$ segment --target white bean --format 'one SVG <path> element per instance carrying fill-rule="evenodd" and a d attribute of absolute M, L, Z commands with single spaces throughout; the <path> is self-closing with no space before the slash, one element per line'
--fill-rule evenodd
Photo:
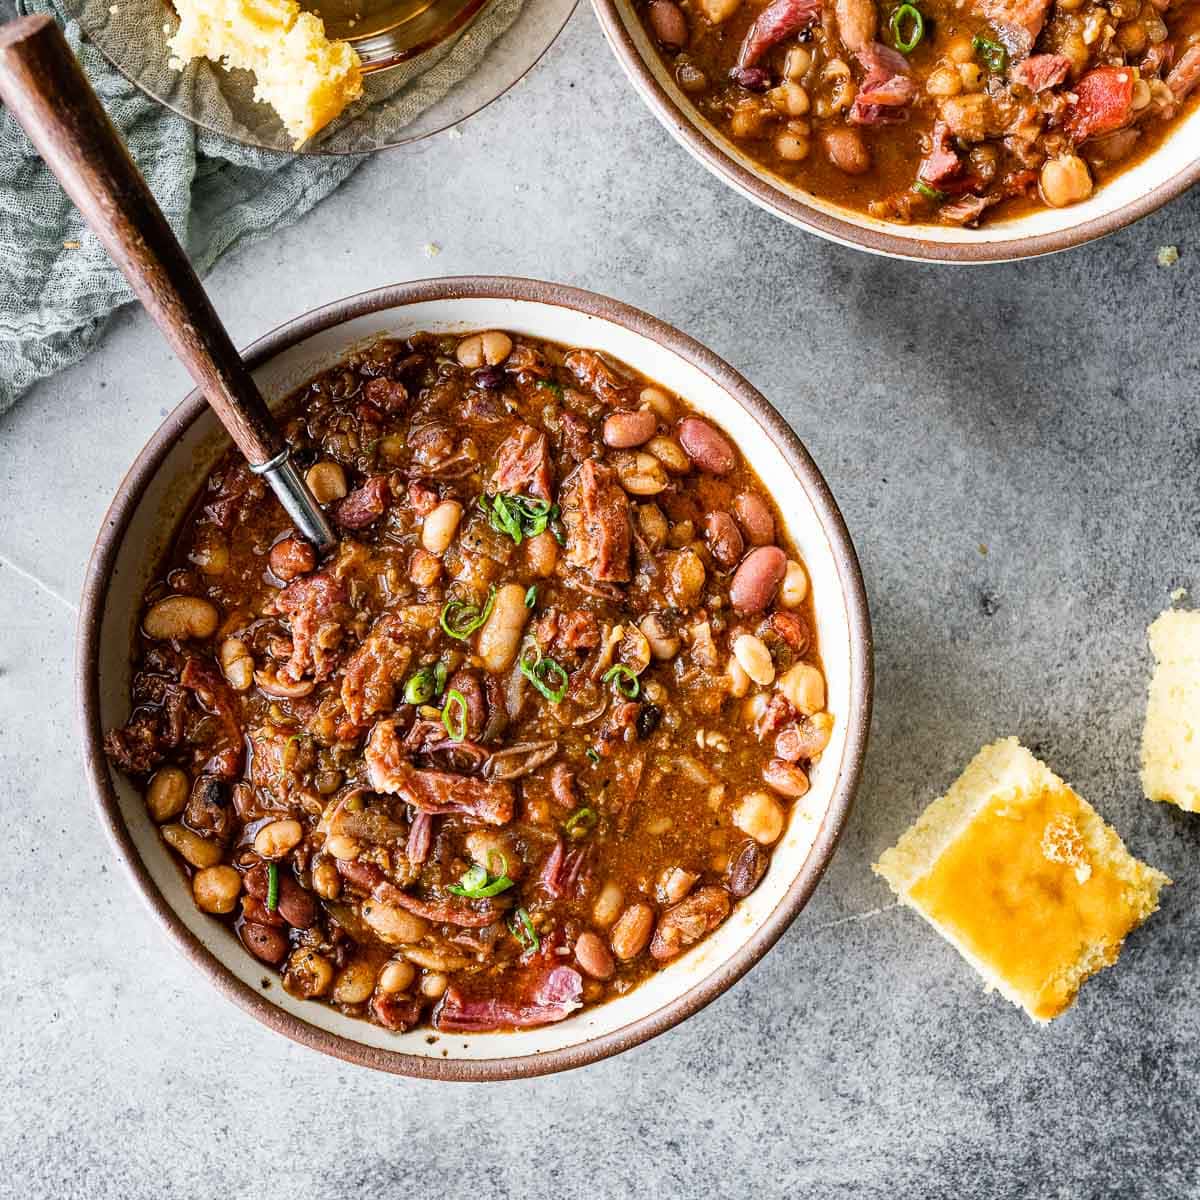
<path fill-rule="evenodd" d="M 448 549 L 456 534 L 464 507 L 456 500 L 449 499 L 441 502 L 427 515 L 422 526 L 421 539 L 423 547 L 429 552 L 440 557 Z"/>
<path fill-rule="evenodd" d="M 769 845 L 777 841 L 783 830 L 784 816 L 781 806 L 766 792 L 752 792 L 743 797 L 733 811 L 732 818 L 734 825 L 760 844 Z"/>
<path fill-rule="evenodd" d="M 173 595 L 160 600 L 151 607 L 144 618 L 143 629 L 147 636 L 156 640 L 204 639 L 213 636 L 219 624 L 219 614 L 215 606 L 204 598 L 182 595 Z"/>
<path fill-rule="evenodd" d="M 807 716 L 820 712 L 825 708 L 825 681 L 820 671 L 809 663 L 797 663 L 780 677 L 777 684 L 779 690 L 797 711 Z"/>
<path fill-rule="evenodd" d="M 792 609 L 800 606 L 807 596 L 809 588 L 807 573 L 803 565 L 795 560 L 789 560 L 786 566 L 784 576 L 779 593 L 779 602 L 782 607 Z"/>
<path fill-rule="evenodd" d="M 516 584 L 504 584 L 496 593 L 491 614 L 479 632 L 477 653 L 485 669 L 496 674 L 508 670 L 515 660 L 523 631 L 530 612 L 525 603 L 525 589 Z"/>
<path fill-rule="evenodd" d="M 323 504 L 346 497 L 348 489 L 344 469 L 336 462 L 324 460 L 316 463 L 306 473 L 305 480 L 317 503 Z"/>
<path fill-rule="evenodd" d="M 734 640 L 733 652 L 737 662 L 742 668 L 750 679 L 760 686 L 770 685 L 775 679 L 775 670 L 770 651 L 762 640 L 751 634 L 742 634 Z"/>

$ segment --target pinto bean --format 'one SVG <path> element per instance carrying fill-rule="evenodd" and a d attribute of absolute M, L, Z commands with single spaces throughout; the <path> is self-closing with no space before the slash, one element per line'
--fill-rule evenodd
<path fill-rule="evenodd" d="M 858 131 L 849 127 L 839 127 L 828 131 L 822 135 L 826 154 L 832 164 L 846 174 L 857 175 L 865 173 L 871 166 L 871 154 Z"/>
<path fill-rule="evenodd" d="M 496 593 L 492 611 L 478 635 L 477 653 L 485 669 L 494 673 L 506 672 L 513 664 L 530 611 L 525 604 L 526 589 L 514 583 L 501 586 Z"/>
<path fill-rule="evenodd" d="M 770 845 L 778 840 L 783 831 L 784 819 L 783 811 L 777 801 L 766 792 L 752 792 L 743 797 L 734 809 L 732 815 L 733 824 L 761 845 Z"/>
<path fill-rule="evenodd" d="M 653 0 L 648 9 L 648 17 L 653 31 L 657 39 L 666 49 L 673 50 L 681 49 L 687 45 L 689 40 L 687 20 L 681 8 L 671 0 Z"/>
<path fill-rule="evenodd" d="M 809 629 L 804 617 L 792 612 L 775 611 L 767 619 L 764 628 L 787 644 L 790 649 L 798 654 L 803 653 L 809 644 Z"/>
<path fill-rule="evenodd" d="M 648 904 L 638 902 L 628 906 L 617 920 L 611 932 L 611 947 L 617 958 L 623 961 L 628 961 L 638 956 L 645 948 L 650 939 L 654 922 L 654 911 Z"/>
<path fill-rule="evenodd" d="M 762 770 L 762 777 L 767 786 L 780 795 L 789 799 L 798 799 L 809 791 L 809 779 L 803 769 L 780 758 L 773 758 L 766 763 Z"/>
<path fill-rule="evenodd" d="M 280 869 L 278 876 L 278 895 L 277 912 L 282 919 L 295 928 L 304 929 L 310 928 L 316 922 L 317 910 L 315 898 L 300 885 L 290 874 Z M 261 862 L 247 872 L 243 881 L 247 894 L 257 900 L 265 903 L 269 895 L 269 876 L 267 864 Z"/>
<path fill-rule="evenodd" d="M 316 555 L 312 546 L 307 542 L 297 537 L 287 537 L 275 543 L 270 550 L 269 563 L 272 573 L 281 580 L 289 581 L 299 576 L 313 571 L 316 565 Z"/>
<path fill-rule="evenodd" d="M 730 600 L 735 610 L 744 613 L 763 612 L 773 600 L 785 575 L 787 560 L 783 551 L 774 546 L 761 546 L 752 550 L 742 561 L 734 575 L 730 585 Z"/>
<path fill-rule="evenodd" d="M 666 912 L 660 920 L 650 948 L 651 955 L 660 962 L 672 959 L 718 927 L 728 915 L 731 906 L 728 893 L 722 887 L 711 885 L 700 889 Z"/>
<path fill-rule="evenodd" d="M 157 640 L 207 639 L 215 633 L 219 623 L 219 614 L 217 608 L 205 598 L 184 595 L 171 595 L 157 602 L 147 611 L 142 628 L 147 637 Z"/>
<path fill-rule="evenodd" d="M 802 722 L 788 725 L 778 732 L 775 742 L 775 756 L 792 764 L 807 759 L 811 760 L 824 751 L 832 734 L 833 718 L 828 712 L 820 712 L 812 715 Z"/>
<path fill-rule="evenodd" d="M 612 413 L 604 421 L 602 435 L 605 445 L 617 449 L 627 449 L 644 445 L 654 434 L 657 427 L 657 416 L 652 410 L 644 409 L 632 411 L 625 410 Z"/>
<path fill-rule="evenodd" d="M 283 976 L 283 986 L 288 993 L 302 999 L 309 999 L 326 994 L 333 980 L 334 970 L 332 962 L 308 946 L 299 948 L 292 953 Z"/>
<path fill-rule="evenodd" d="M 744 547 L 743 539 L 733 518 L 727 512 L 710 512 L 706 517 L 704 523 L 704 536 L 714 560 L 724 569 L 728 570 L 733 568 L 741 558 Z"/>
<path fill-rule="evenodd" d="M 775 532 L 773 515 L 767 502 L 755 492 L 742 492 L 733 499 L 733 511 L 747 542 L 753 546 L 770 545 L 774 540 Z"/>
<path fill-rule="evenodd" d="M 734 898 L 740 899 L 750 894 L 758 885 L 764 875 L 769 862 L 769 856 L 752 840 L 744 843 L 735 855 L 731 857 L 726 872 L 727 887 Z"/>
<path fill-rule="evenodd" d="M 678 438 L 683 448 L 693 463 L 702 469 L 717 475 L 724 475 L 733 470 L 737 460 L 736 452 L 724 435 L 708 422 L 697 417 L 688 417 L 680 422 L 678 428 Z"/>
<path fill-rule="evenodd" d="M 622 890 L 618 884 L 610 880 L 604 884 L 593 906 L 593 919 L 597 925 L 606 928 L 612 925 L 620 913 L 623 900 Z"/>
<path fill-rule="evenodd" d="M 289 945 L 287 935 L 280 929 L 256 922 L 248 921 L 241 926 L 240 936 L 247 949 L 257 958 L 272 965 L 278 965 L 287 955 Z"/>
<path fill-rule="evenodd" d="M 575 944 L 575 957 L 582 970 L 596 979 L 607 980 L 612 976 L 615 966 L 612 953 L 597 934 L 588 931 L 579 935 Z"/>

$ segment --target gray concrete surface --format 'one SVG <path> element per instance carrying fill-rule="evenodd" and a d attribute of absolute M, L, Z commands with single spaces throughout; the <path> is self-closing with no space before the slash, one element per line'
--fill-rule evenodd
<path fill-rule="evenodd" d="M 790 418 L 826 474 L 857 540 L 873 603 L 878 650 L 878 708 L 866 780 L 846 839 L 813 902 L 776 949 L 734 990 L 676 1031 L 617 1059 L 557 1079 L 457 1088 L 374 1076 L 279 1040 L 207 989 L 151 922 L 102 839 L 78 762 L 71 695 L 74 601 L 101 512 L 139 446 L 188 385 L 144 316 L 126 312 L 87 362 L 40 387 L 0 423 L 0 768 L 7 833 L 0 841 L 0 926 L 5 989 L 0 1027 L 0 1195 L 18 1197 L 555 1197 L 941 1196 L 1184 1197 L 1200 1194 L 1196 1157 L 1200 820 L 1143 801 L 1134 768 L 1148 666 L 1143 629 L 1178 586 L 1200 591 L 1200 413 L 1196 393 L 1200 191 L 1106 242 L 1052 259 L 967 273 L 877 260 L 821 242 L 756 211 L 693 165 L 631 93 L 585 8 L 531 79 L 451 137 L 376 160 L 295 229 L 223 263 L 209 281 L 216 304 L 242 342 L 319 302 L 375 285 L 432 273 L 503 272 L 555 278 L 619 296 L 681 326 L 743 370 Z M 1137 852 L 1175 877 L 1161 911 L 1063 1020 L 1043 1030 L 982 989 L 954 953 L 911 915 L 894 908 L 867 865 L 987 740 L 1016 732 L 1092 800 Z M 1176 243 L 1184 256 L 1173 270 L 1155 266 L 1159 245 Z"/>

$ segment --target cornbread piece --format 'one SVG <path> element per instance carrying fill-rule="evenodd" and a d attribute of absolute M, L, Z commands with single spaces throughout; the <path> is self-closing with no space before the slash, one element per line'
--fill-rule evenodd
<path fill-rule="evenodd" d="M 363 93 L 359 56 L 347 42 L 328 40 L 320 17 L 301 10 L 295 0 L 174 0 L 181 26 L 169 42 L 174 55 L 170 64 L 180 70 L 188 60 L 204 56 L 228 67 L 250 69 L 256 76 L 255 98 L 273 105 L 298 147 L 337 116 Z"/>
<path fill-rule="evenodd" d="M 1038 1021 L 1050 1020 L 1068 1008 L 1084 980 L 1116 961 L 1125 936 L 1156 910 L 1160 888 L 1170 882 L 1164 874 L 1132 858 L 1117 835 L 1086 802 L 1012 737 L 984 747 L 944 797 L 933 802 L 874 869 L 890 884 L 903 903 L 915 909 L 958 949 L 988 983 Z"/>
<path fill-rule="evenodd" d="M 1142 783 L 1147 798 L 1172 803 L 1187 811 L 1200 812 L 1200 611 L 1166 611 L 1153 622 L 1147 634 L 1157 665 L 1150 687 L 1142 750 Z"/>

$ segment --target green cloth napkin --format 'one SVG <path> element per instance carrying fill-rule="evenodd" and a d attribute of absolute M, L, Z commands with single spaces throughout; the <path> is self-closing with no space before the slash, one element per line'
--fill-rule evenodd
<path fill-rule="evenodd" d="M 64 28 L 68 40 L 199 274 L 204 275 L 226 251 L 255 241 L 301 217 L 362 164 L 362 158 L 281 155 L 241 145 L 194 126 L 146 96 L 109 64 L 96 48 L 84 40 L 76 23 L 45 0 L 20 0 L 21 13 L 52 12 Z M 4 411 L 36 381 L 83 358 L 116 308 L 134 299 L 131 291 L 7 110 L 0 122 L 0 412 Z"/>

